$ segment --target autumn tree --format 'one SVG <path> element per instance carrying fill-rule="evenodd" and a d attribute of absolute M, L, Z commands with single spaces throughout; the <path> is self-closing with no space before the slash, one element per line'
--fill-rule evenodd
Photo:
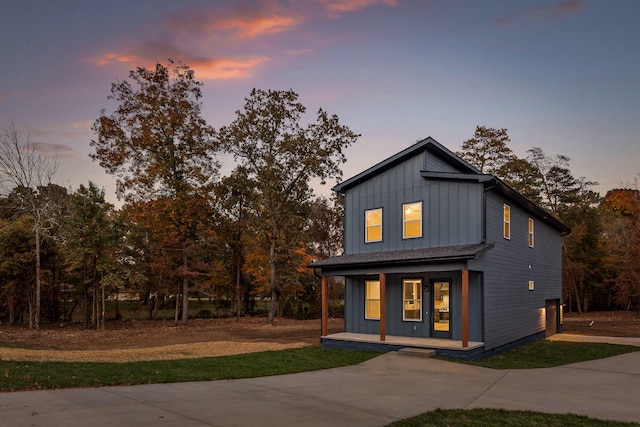
<path fill-rule="evenodd" d="M 306 223 L 301 215 L 313 194 L 310 181 L 318 178 L 321 182 L 341 176 L 340 166 L 345 160 L 344 149 L 356 141 L 358 135 L 340 123 L 337 115 L 329 115 L 323 109 L 318 110 L 315 123 L 309 124 L 305 127 L 300 123 L 307 110 L 298 100 L 298 94 L 291 90 L 279 91 L 253 89 L 250 95 L 245 101 L 244 110 L 236 112 L 236 120 L 219 130 L 220 141 L 225 147 L 246 170 L 249 178 L 255 183 L 255 190 L 258 196 L 253 207 L 256 215 L 255 230 L 260 234 L 267 258 L 265 266 L 269 273 L 269 286 L 271 294 L 271 302 L 267 318 L 268 324 L 273 324 L 287 276 L 291 273 L 291 260 L 296 249 L 290 246 L 292 240 L 299 236 Z"/>
<path fill-rule="evenodd" d="M 59 198 L 59 187 L 51 185 L 58 167 L 58 161 L 54 158 L 47 157 L 39 153 L 37 144 L 32 141 L 29 136 L 24 136 L 11 124 L 0 129 L 0 191 L 6 195 L 11 192 L 9 208 L 16 212 L 16 216 L 27 214 L 33 217 L 33 231 L 35 238 L 35 295 L 33 304 L 30 304 L 30 327 L 39 332 L 40 328 L 42 274 L 41 270 L 41 246 L 43 237 L 57 221 L 62 202 Z"/>
<path fill-rule="evenodd" d="M 174 63 L 171 59 L 167 66 L 157 63 L 154 69 L 139 67 L 129 73 L 129 80 L 113 82 L 109 99 L 116 101 L 118 106 L 113 113 L 107 114 L 103 111 L 92 127 L 98 138 L 90 142 L 95 151 L 91 156 L 110 174 L 117 176 L 117 195 L 128 202 L 162 200 L 167 228 L 172 228 L 175 247 L 182 255 L 182 266 L 181 270 L 183 302 L 182 311 L 182 323 L 186 325 L 188 318 L 189 283 L 189 252 L 198 241 L 199 219 L 203 216 L 196 211 L 209 193 L 211 184 L 217 175 L 218 163 L 215 159 L 214 131 L 201 116 L 201 83 L 195 80 L 194 73 L 188 66 Z"/>
<path fill-rule="evenodd" d="M 615 293 L 614 299 L 618 306 L 628 309 L 632 307 L 640 309 L 640 190 L 627 188 L 609 190 L 602 201 L 602 208 L 605 213 L 605 234 L 608 246 L 608 253 L 612 260 L 610 268 L 610 277 L 611 285 Z"/>

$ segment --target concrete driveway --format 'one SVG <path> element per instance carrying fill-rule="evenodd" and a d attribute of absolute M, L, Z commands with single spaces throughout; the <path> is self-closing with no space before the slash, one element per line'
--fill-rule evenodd
<path fill-rule="evenodd" d="M 392 352 L 355 366 L 297 374 L 241 380 L 201 382 L 8 393 L 0 393 L 0 425 L 9 426 L 212 426 L 383 426 L 391 422 L 438 408 L 478 408 L 485 407 L 582 414 L 597 418 L 640 422 L 640 352 L 559 367 L 529 370 L 495 370 L 430 359 L 425 359 Z"/>

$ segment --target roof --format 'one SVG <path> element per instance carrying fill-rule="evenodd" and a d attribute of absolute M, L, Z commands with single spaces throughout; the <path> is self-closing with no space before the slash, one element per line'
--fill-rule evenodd
<path fill-rule="evenodd" d="M 402 151 L 388 158 L 351 178 L 340 183 L 332 189 L 337 192 L 342 192 L 400 163 L 422 151 L 427 150 L 459 170 L 463 173 L 474 174 L 482 174 L 479 170 L 440 144 L 431 137 L 427 137 Z"/>
<path fill-rule="evenodd" d="M 312 263 L 307 266 L 311 268 L 332 269 L 346 267 L 354 268 L 363 267 L 368 267 L 374 265 L 379 266 L 419 264 L 468 260 L 477 258 L 480 254 L 494 246 L 494 242 L 485 242 L 487 243 L 452 246 L 426 248 L 406 250 L 351 254 L 343 255 L 329 258 Z"/>

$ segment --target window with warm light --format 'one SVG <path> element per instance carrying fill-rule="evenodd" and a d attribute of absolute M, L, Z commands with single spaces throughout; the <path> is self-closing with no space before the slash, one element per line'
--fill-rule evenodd
<path fill-rule="evenodd" d="M 382 208 L 377 208 L 379 209 L 374 209 L 365 211 L 365 242 L 377 242 L 382 241 Z"/>
<path fill-rule="evenodd" d="M 380 319 L 380 281 L 365 281 L 365 319 L 378 320 Z"/>
<path fill-rule="evenodd" d="M 534 221 L 531 217 L 528 220 L 528 243 L 530 248 L 534 248 Z"/>
<path fill-rule="evenodd" d="M 534 281 L 529 281 L 528 283 L 528 287 L 529 291 L 533 291 L 535 287 L 535 285 Z"/>
<path fill-rule="evenodd" d="M 503 208 L 503 237 L 506 239 L 510 239 L 510 206 L 504 203 Z"/>
<path fill-rule="evenodd" d="M 403 280 L 403 321 L 422 321 L 422 306 L 421 302 L 422 290 L 422 281 L 418 278 L 413 280 Z"/>
<path fill-rule="evenodd" d="M 422 202 L 403 204 L 403 239 L 413 238 L 422 237 Z"/>

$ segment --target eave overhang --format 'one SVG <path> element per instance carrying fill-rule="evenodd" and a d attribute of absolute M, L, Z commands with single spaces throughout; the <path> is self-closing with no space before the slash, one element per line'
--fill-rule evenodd
<path fill-rule="evenodd" d="M 480 255 L 494 246 L 494 242 L 485 242 L 487 243 L 464 245 L 392 251 L 367 253 L 347 254 L 329 258 L 308 264 L 307 268 L 320 269 L 323 273 L 335 270 L 348 270 L 367 269 L 372 267 L 381 268 L 396 266 L 411 266 L 421 264 L 449 263 L 477 259 Z"/>

